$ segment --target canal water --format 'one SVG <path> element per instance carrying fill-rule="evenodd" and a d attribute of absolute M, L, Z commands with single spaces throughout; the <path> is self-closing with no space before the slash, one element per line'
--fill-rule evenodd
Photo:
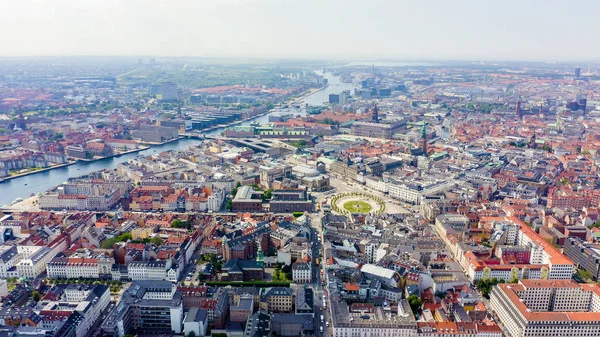
<path fill-rule="evenodd" d="M 70 177 L 74 177 L 105 169 L 113 169 L 120 163 L 122 163 L 141 155 L 147 156 L 164 151 L 173 150 L 184 150 L 198 143 L 198 139 L 180 139 L 180 140 L 166 144 L 154 146 L 149 149 L 135 153 L 126 154 L 119 157 L 113 157 L 91 162 L 79 162 L 70 166 L 55 169 L 5 181 L 0 183 L 0 206 L 10 204 L 17 198 L 27 198 L 32 194 L 36 194 L 47 190 L 66 181 Z M 308 103 L 310 105 L 320 105 L 327 101 L 330 93 L 339 93 L 345 90 L 351 90 L 355 87 L 351 84 L 341 82 L 338 77 L 334 76 L 327 72 L 324 77 L 328 79 L 329 86 L 326 88 L 305 98 L 302 102 L 302 104 Z M 268 122 L 268 115 L 279 115 L 288 114 L 301 115 L 305 113 L 303 110 L 293 109 L 283 109 L 285 110 L 274 111 L 266 115 L 257 118 L 253 120 L 262 123 Z M 206 132 L 207 135 L 218 135 L 223 131 L 223 127 Z M 240 125 L 249 125 L 252 121 L 246 121 Z"/>

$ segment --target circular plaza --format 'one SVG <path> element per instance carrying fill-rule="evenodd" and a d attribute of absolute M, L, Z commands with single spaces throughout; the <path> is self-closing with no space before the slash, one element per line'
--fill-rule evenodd
<path fill-rule="evenodd" d="M 385 212 L 386 208 L 385 203 L 379 198 L 371 194 L 359 192 L 353 192 L 349 193 L 336 194 L 332 199 L 330 203 L 333 211 L 342 214 L 366 214 L 370 213 L 375 214 Z"/>

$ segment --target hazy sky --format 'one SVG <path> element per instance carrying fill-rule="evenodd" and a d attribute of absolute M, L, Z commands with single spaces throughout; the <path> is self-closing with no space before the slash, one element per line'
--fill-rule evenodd
<path fill-rule="evenodd" d="M 437 1 L 413 0 L 163 0 L 0 0 L 0 56 L 97 55 L 140 55 L 163 56 L 334 58 L 339 59 L 408 58 L 424 59 L 565 60 L 600 60 L 600 46 L 597 42 L 600 30 L 597 17 L 600 12 L 600 0 L 441 0 Z"/>

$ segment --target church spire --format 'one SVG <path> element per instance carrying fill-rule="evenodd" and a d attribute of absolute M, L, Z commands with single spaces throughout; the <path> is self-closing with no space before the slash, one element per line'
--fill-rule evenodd
<path fill-rule="evenodd" d="M 424 121 L 422 126 L 421 133 L 421 148 L 424 155 L 427 156 L 428 152 L 427 143 L 427 130 L 426 132 L 427 125 L 428 123 Z"/>

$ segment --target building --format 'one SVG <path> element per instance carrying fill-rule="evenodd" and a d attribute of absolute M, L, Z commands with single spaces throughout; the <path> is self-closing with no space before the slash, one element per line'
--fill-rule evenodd
<path fill-rule="evenodd" d="M 232 210 L 235 212 L 258 212 L 263 210 L 262 199 L 263 191 L 256 191 L 250 186 L 241 186 L 238 190 L 232 202 Z"/>
<path fill-rule="evenodd" d="M 487 263 L 485 259 L 481 259 L 469 246 L 459 243 L 459 239 L 449 233 L 442 239 L 446 245 L 464 269 L 469 280 L 474 283 L 481 278 L 493 278 L 516 282 L 519 279 L 535 279 L 570 280 L 573 276 L 575 264 L 550 243 L 544 239 L 520 219 L 513 217 L 481 217 L 479 226 L 488 226 L 494 229 L 501 236 L 496 242 L 500 252 L 507 252 L 502 257 L 509 259 L 508 263 Z M 526 264 L 516 264 L 516 259 L 520 259 L 527 256 L 529 260 Z M 510 246 L 527 247 L 527 253 L 521 248 L 503 247 Z"/>
<path fill-rule="evenodd" d="M 193 335 L 198 337 L 206 335 L 208 326 L 208 315 L 206 310 L 197 308 L 190 308 L 184 319 L 183 323 L 184 327 L 184 335 L 189 336 L 193 331 Z"/>
<path fill-rule="evenodd" d="M 372 279 L 376 279 L 382 282 L 382 284 L 391 287 L 398 287 L 400 282 L 402 278 L 398 272 L 393 270 L 381 267 L 371 264 L 366 264 L 362 266 L 361 271 L 366 277 Z"/>
<path fill-rule="evenodd" d="M 271 329 L 274 335 L 279 336 L 293 337 L 294 336 L 310 336 L 314 335 L 314 317 L 310 314 L 298 314 L 276 313 L 271 315 Z"/>
<path fill-rule="evenodd" d="M 295 314 L 310 314 L 314 313 L 314 293 L 312 288 L 306 287 L 299 287 L 296 292 L 295 307 Z"/>
<path fill-rule="evenodd" d="M 6 279 L 10 277 L 18 277 L 14 266 L 21 260 L 22 256 L 18 251 L 16 246 L 2 246 L 0 249 L 3 249 L 0 253 L 0 279 Z"/>
<path fill-rule="evenodd" d="M 47 263 L 46 269 L 48 278 L 75 279 L 83 278 L 88 279 L 112 279 L 111 272 L 112 265 L 115 263 L 114 259 L 103 255 L 98 256 L 79 257 L 77 256 L 65 257 L 56 257 Z"/>
<path fill-rule="evenodd" d="M 596 284 L 579 284 L 571 280 L 522 280 L 517 284 L 500 284 L 492 289 L 490 304 L 497 316 L 504 326 L 506 335 L 511 337 L 520 336 L 540 337 L 545 336 L 578 336 L 583 337 L 600 335 L 600 287 Z"/>
<path fill-rule="evenodd" d="M 406 183 L 390 182 L 388 188 L 389 195 L 392 197 L 411 204 L 420 204 L 424 197 L 440 193 L 450 189 L 457 183 L 453 179 L 441 181 L 413 181 Z"/>
<path fill-rule="evenodd" d="M 16 265 L 17 272 L 19 276 L 28 278 L 32 279 L 36 278 L 46 271 L 46 265 L 58 252 L 48 247 L 45 246 L 38 250 L 30 256 L 19 261 Z"/>
<path fill-rule="evenodd" d="M 71 331 L 70 336 L 77 337 L 86 337 L 92 335 L 96 324 L 101 320 L 101 316 L 110 303 L 110 290 L 108 286 L 98 285 L 55 285 L 50 291 L 54 294 L 51 298 L 45 297 L 37 303 L 40 307 L 39 314 L 41 320 L 36 327 L 43 327 L 51 321 L 53 317 L 68 317 L 66 321 L 67 323 L 71 319 L 77 321 L 72 326 L 66 323 L 62 328 L 68 327 Z M 62 336 L 59 332 L 58 336 Z"/>
<path fill-rule="evenodd" d="M 329 94 L 328 102 L 331 104 L 340 104 L 340 95 L 338 94 Z"/>
<path fill-rule="evenodd" d="M 89 157 L 88 153 L 85 148 L 81 145 L 70 145 L 64 148 L 67 156 L 70 157 L 80 159 L 85 159 Z"/>
<path fill-rule="evenodd" d="M 359 311 L 351 310 L 349 305 L 338 297 L 338 294 L 334 294 L 330 301 L 336 308 L 332 310 L 333 332 L 333 337 L 344 337 L 348 336 L 365 337 L 373 336 L 404 337 L 417 337 L 417 325 L 408 303 L 404 300 L 400 301 L 395 312 L 391 311 L 391 307 L 374 307 L 372 311 L 367 314 L 363 311 Z M 439 335 L 440 337 L 445 335 Z"/>
<path fill-rule="evenodd" d="M 281 190 L 273 191 L 272 198 L 269 203 L 271 212 L 276 213 L 307 212 L 313 211 L 313 203 L 309 195 L 305 189 L 299 189 L 297 190 Z"/>
<path fill-rule="evenodd" d="M 245 294 L 240 296 L 238 300 L 237 305 L 230 306 L 230 322 L 246 322 L 250 316 L 254 311 L 254 297 L 249 294 Z"/>
<path fill-rule="evenodd" d="M 442 238 L 446 237 L 449 232 L 456 236 L 460 233 L 465 233 L 468 231 L 470 222 L 469 218 L 464 215 L 460 214 L 444 214 L 436 217 L 435 224 L 435 230 Z"/>
<path fill-rule="evenodd" d="M 132 136 L 146 142 L 158 143 L 177 138 L 179 134 L 178 128 L 173 127 L 150 125 L 141 125 L 139 129 L 132 132 Z"/>
<path fill-rule="evenodd" d="M 266 310 L 271 313 L 284 312 L 289 313 L 293 311 L 294 300 L 294 296 L 292 288 L 276 287 L 264 289 L 261 298 L 260 308 L 263 310 Z"/>
<path fill-rule="evenodd" d="M 231 259 L 225 263 L 222 267 L 222 279 L 228 281 L 242 281 L 259 280 L 263 280 L 264 272 L 264 267 L 260 265 L 257 261 L 253 260 Z"/>
<path fill-rule="evenodd" d="M 292 177 L 292 166 L 285 164 L 279 164 L 273 165 L 268 166 L 262 165 L 259 167 L 260 183 L 264 188 L 271 188 L 274 181 Z"/>
<path fill-rule="evenodd" d="M 568 237 L 564 246 L 564 252 L 565 256 L 571 259 L 579 269 L 583 269 L 587 271 L 591 274 L 594 281 L 600 280 L 600 245 L 592 243 L 587 243 L 576 237 Z"/>
<path fill-rule="evenodd" d="M 247 321 L 246 326 L 244 333 L 244 337 L 267 337 L 271 336 L 271 321 L 270 317 L 267 313 L 260 311 L 250 316 Z"/>
<path fill-rule="evenodd" d="M 391 139 L 396 132 L 406 125 L 404 121 L 400 121 L 389 123 L 381 123 L 367 122 L 359 121 L 352 124 L 351 129 L 351 133 L 355 136 L 376 138 Z"/>
<path fill-rule="evenodd" d="M 110 313 L 102 324 L 101 328 L 107 335 L 112 336 L 122 337 L 126 334 L 134 334 L 138 332 L 151 331 L 152 333 L 177 334 L 181 334 L 184 316 L 182 293 L 177 291 L 176 285 L 168 281 L 135 281 L 131 285 L 124 293 L 120 301 Z"/>
<path fill-rule="evenodd" d="M 312 267 L 309 263 L 297 261 L 292 264 L 292 278 L 293 282 L 300 283 L 310 283 L 312 280 Z"/>
<path fill-rule="evenodd" d="M 160 86 L 161 100 L 166 101 L 174 101 L 178 100 L 177 84 L 173 82 L 162 82 Z"/>

